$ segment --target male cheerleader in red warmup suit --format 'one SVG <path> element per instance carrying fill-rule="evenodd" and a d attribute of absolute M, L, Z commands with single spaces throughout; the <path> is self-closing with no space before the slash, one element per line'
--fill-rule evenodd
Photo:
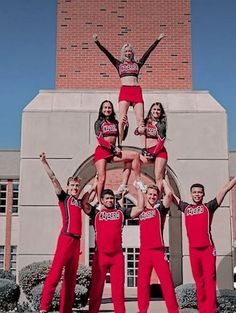
<path fill-rule="evenodd" d="M 216 253 L 211 234 L 211 224 L 215 210 L 220 206 L 225 196 L 236 184 L 236 177 L 235 177 L 221 188 L 214 199 L 206 203 L 203 203 L 203 199 L 205 195 L 204 185 L 200 184 L 193 184 L 190 189 L 193 205 L 182 201 L 174 194 L 174 198 L 179 208 L 185 215 L 185 223 L 189 244 L 189 253 L 192 272 L 196 285 L 197 300 L 199 313 L 216 313 L 217 302 L 216 299 Z"/>
<path fill-rule="evenodd" d="M 122 245 L 122 231 L 125 219 L 130 218 L 132 219 L 138 216 L 143 209 L 144 198 L 142 192 L 138 188 L 138 202 L 136 207 L 124 209 L 115 207 L 115 199 L 113 191 L 110 189 L 104 189 L 101 195 L 101 201 L 102 207 L 100 211 L 89 205 L 85 206 L 85 213 L 87 213 L 94 222 L 96 251 L 94 255 L 92 267 L 92 277 L 90 293 L 89 309 L 89 313 L 98 313 L 101 302 L 102 296 L 106 275 L 108 270 L 110 271 L 111 287 L 112 298 L 114 307 L 114 313 L 125 313 L 124 284 L 124 261 Z"/>
<path fill-rule="evenodd" d="M 160 191 L 156 185 L 152 185 L 148 186 L 146 197 L 144 211 L 139 215 L 140 235 L 140 252 L 138 270 L 138 305 L 139 313 L 147 313 L 149 305 L 150 293 L 150 280 L 152 271 L 154 267 L 160 282 L 163 295 L 169 313 L 177 313 L 179 312 L 171 274 L 167 258 L 165 252 L 163 237 L 163 232 L 166 215 L 167 215 L 172 198 L 172 192 L 164 179 L 163 184 L 165 196 L 163 197 L 163 201 L 159 201 L 160 195 Z"/>
<path fill-rule="evenodd" d="M 61 210 L 63 225 L 58 239 L 57 246 L 51 268 L 45 281 L 40 304 L 40 311 L 41 313 L 49 311 L 54 294 L 61 277 L 64 268 L 63 280 L 60 297 L 60 313 L 71 313 L 74 299 L 74 291 L 76 283 L 76 275 L 78 266 L 80 251 L 81 223 L 81 210 L 84 206 L 84 202 L 88 199 L 86 197 L 81 200 L 78 199 L 80 191 L 79 187 L 81 179 L 78 177 L 69 177 L 67 183 L 67 192 L 64 191 L 61 186 L 54 173 L 50 167 L 46 159 L 45 153 L 41 153 L 40 159 L 52 183 L 59 200 L 59 206 Z"/>

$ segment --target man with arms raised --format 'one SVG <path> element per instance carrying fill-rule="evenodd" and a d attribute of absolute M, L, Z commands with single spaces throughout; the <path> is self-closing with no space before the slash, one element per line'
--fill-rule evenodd
<path fill-rule="evenodd" d="M 124 284 L 124 259 L 122 245 L 122 231 L 125 219 L 137 217 L 143 210 L 143 194 L 138 188 L 138 199 L 137 206 L 125 209 L 121 208 L 116 209 L 115 202 L 115 197 L 113 191 L 110 189 L 104 189 L 101 195 L 101 201 L 102 207 L 99 211 L 88 203 L 85 206 L 85 213 L 87 213 L 93 221 L 95 232 L 95 242 L 96 248 L 93 260 L 92 269 L 92 277 L 90 293 L 89 309 L 89 313 L 98 313 L 101 302 L 104 285 L 107 272 L 110 271 L 111 289 L 113 304 L 115 313 L 125 313 Z"/>
<path fill-rule="evenodd" d="M 83 205 L 86 200 L 79 200 L 80 188 L 80 183 L 81 179 L 78 177 L 69 177 L 67 181 L 67 188 L 66 192 L 62 189 L 61 185 L 47 161 L 45 153 L 40 153 L 40 160 L 47 174 L 51 181 L 58 199 L 58 204 L 60 208 L 62 217 L 62 228 L 57 242 L 57 246 L 51 268 L 45 281 L 40 304 L 40 313 L 45 313 L 49 311 L 56 287 L 61 278 L 64 269 L 63 279 L 60 296 L 60 313 L 71 313 L 74 299 L 74 291 L 76 283 L 76 275 L 78 266 L 80 251 L 80 243 L 82 223 L 81 220 L 81 210 L 83 209 Z"/>
<path fill-rule="evenodd" d="M 203 185 L 198 183 L 193 184 L 190 188 L 190 191 L 192 199 L 192 204 L 182 201 L 174 194 L 174 200 L 177 204 L 179 208 L 185 215 L 185 223 L 189 244 L 189 251 L 191 267 L 194 280 L 195 280 L 197 297 L 198 309 L 200 313 L 216 313 L 217 302 L 216 299 L 216 253 L 211 234 L 211 224 L 215 210 L 220 206 L 225 196 L 236 184 L 236 177 L 235 177 L 223 186 L 217 193 L 214 199 L 206 203 L 202 202 L 205 195 L 205 189 Z"/>
<path fill-rule="evenodd" d="M 150 293 L 150 280 L 153 267 L 160 281 L 163 296 L 169 313 L 177 313 L 179 312 L 171 274 L 165 251 L 163 236 L 164 223 L 172 200 L 172 193 L 168 185 L 165 180 L 163 180 L 164 196 L 162 201 L 160 201 L 161 193 L 156 185 L 149 185 L 147 190 L 144 211 L 139 215 L 140 235 L 140 252 L 138 270 L 138 303 L 139 313 L 147 313 L 149 305 Z"/>

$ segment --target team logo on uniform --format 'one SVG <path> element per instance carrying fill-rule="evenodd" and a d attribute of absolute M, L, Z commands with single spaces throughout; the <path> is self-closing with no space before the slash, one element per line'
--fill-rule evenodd
<path fill-rule="evenodd" d="M 142 212 L 139 217 L 140 220 L 143 220 L 153 218 L 156 214 L 156 210 L 149 210 L 145 212 Z"/>
<path fill-rule="evenodd" d="M 203 213 L 204 211 L 204 210 L 203 206 L 196 206 L 198 207 L 193 208 L 195 207 L 191 207 L 187 208 L 186 213 L 187 217 L 189 215 L 198 215 Z"/>
<path fill-rule="evenodd" d="M 136 63 L 132 63 L 130 64 L 121 64 L 120 67 L 120 71 L 121 73 L 130 72 L 138 72 L 138 65 Z"/>
<path fill-rule="evenodd" d="M 121 217 L 120 216 L 119 212 L 100 212 L 99 216 L 99 220 L 107 220 L 105 221 L 112 220 L 117 220 Z"/>
<path fill-rule="evenodd" d="M 148 127 L 146 131 L 148 136 L 155 137 L 157 135 L 157 131 L 156 128 L 150 128 Z"/>
<path fill-rule="evenodd" d="M 117 130 L 117 128 L 115 124 L 110 124 L 112 125 L 104 125 L 103 127 L 103 131 L 104 133 L 111 132 L 116 132 Z"/>

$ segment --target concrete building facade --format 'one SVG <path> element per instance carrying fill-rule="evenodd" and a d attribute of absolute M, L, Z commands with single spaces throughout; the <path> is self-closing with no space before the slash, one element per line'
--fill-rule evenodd
<path fill-rule="evenodd" d="M 116 71 L 106 58 L 93 43 L 92 34 L 97 33 L 103 44 L 118 58 L 121 45 L 130 41 L 135 47 L 138 58 L 163 31 L 166 36 L 151 55 L 141 72 L 140 81 L 144 91 L 145 111 L 156 101 L 162 102 L 166 111 L 168 120 L 168 130 L 166 144 L 169 156 L 168 165 L 168 175 L 174 189 L 182 199 L 189 201 L 189 186 L 195 182 L 202 182 L 206 187 L 206 201 L 212 199 L 218 189 L 229 179 L 228 163 L 227 116 L 225 110 L 207 91 L 192 91 L 191 48 L 191 13 L 189 0 L 141 0 L 133 1 L 123 0 L 111 1 L 93 0 L 89 1 L 59 0 L 57 14 L 56 90 L 43 90 L 25 107 L 22 117 L 22 125 L 20 163 L 19 235 L 17 252 L 19 269 L 32 262 L 52 258 L 61 224 L 61 219 L 53 189 L 39 162 L 38 156 L 40 152 L 45 151 L 52 167 L 61 183 L 65 185 L 67 177 L 77 173 L 83 178 L 83 187 L 92 182 L 95 175 L 95 168 L 92 160 L 94 150 L 97 144 L 93 126 L 98 114 L 100 103 L 105 99 L 111 100 L 116 107 L 118 95 L 119 81 Z M 213 222 L 212 231 L 217 250 L 217 270 L 218 288 L 233 288 L 232 266 L 232 218 L 229 197 L 227 197 L 216 213 Z M 170 263 L 174 279 L 175 285 L 192 281 L 188 251 L 188 246 L 183 218 L 173 205 L 166 223 L 164 237 L 170 253 Z M 139 247 L 139 232 L 137 224 L 127 224 L 124 228 L 123 240 L 126 265 L 126 288 L 135 287 Z M 87 217 L 83 216 L 82 262 L 89 264 L 94 247 L 93 233 Z M 124 149 L 140 150 L 140 140 L 133 135 L 135 119 L 131 108 L 129 112 L 130 130 Z M 106 185 L 115 189 L 120 181 L 121 165 L 109 165 Z M 154 180 L 153 167 L 143 166 L 142 177 L 147 182 Z M 130 192 L 127 196 L 127 205 L 136 201 L 131 177 L 129 187 Z"/>
<path fill-rule="evenodd" d="M 93 127 L 97 114 L 99 104 L 106 98 L 115 103 L 117 95 L 117 91 L 99 91 L 79 90 L 69 91 L 58 90 L 54 91 L 41 91 L 24 110 L 22 124 L 20 216 L 21 220 L 20 231 L 19 268 L 33 261 L 52 257 L 58 232 L 60 227 L 60 216 L 58 212 L 56 197 L 38 159 L 40 151 L 46 151 L 50 163 L 55 170 L 60 181 L 65 184 L 67 177 L 75 173 L 79 174 L 83 180 L 83 186 L 89 183 L 95 175 L 95 169 L 92 158 L 96 142 Z M 226 114 L 224 110 L 208 92 L 184 91 L 156 91 L 144 93 L 145 103 L 151 103 L 157 100 L 163 102 L 168 118 L 168 137 L 166 145 L 169 153 L 168 172 L 173 187 L 182 199 L 189 200 L 189 186 L 196 181 L 201 182 L 206 186 L 207 194 L 206 200 L 213 198 L 217 190 L 229 179 L 228 162 L 227 129 Z M 222 206 L 215 215 L 212 229 L 217 249 L 218 284 L 220 288 L 232 288 L 232 245 L 231 212 L 229 204 L 229 198 L 226 198 Z M 189 263 L 188 248 L 187 240 L 182 218 L 179 212 L 173 207 L 167 224 L 165 236 L 167 244 L 170 248 L 170 261 L 174 276 L 175 284 L 192 281 L 192 277 Z M 89 230 L 88 220 L 84 217 L 84 227 L 82 251 L 82 262 L 88 263 L 89 257 L 89 248 L 92 248 L 92 234 Z M 124 230 L 124 249 L 138 248 L 138 228 L 127 226 Z M 125 147 L 131 149 L 139 149 L 140 145 L 139 140 L 132 135 L 135 127 L 135 120 L 132 110 L 129 114 L 130 126 L 130 132 Z M 153 169 L 143 167 L 142 172 L 149 179 L 154 180 Z M 116 170 L 116 165 L 110 171 Z M 218 130 L 216 139 L 215 129 Z M 37 237 L 37 245 L 34 244 Z"/>

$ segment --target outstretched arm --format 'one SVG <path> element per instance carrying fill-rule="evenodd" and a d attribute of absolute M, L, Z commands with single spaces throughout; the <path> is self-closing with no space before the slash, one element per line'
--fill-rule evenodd
<path fill-rule="evenodd" d="M 159 35 L 159 36 L 154 42 L 143 55 L 139 61 L 140 64 L 143 65 L 144 65 L 144 64 L 150 55 L 152 51 L 153 51 L 164 36 L 163 32 L 162 34 Z"/>
<path fill-rule="evenodd" d="M 62 188 L 52 169 L 50 167 L 46 159 L 46 156 L 44 152 L 42 152 L 39 156 L 41 163 L 42 163 L 45 170 L 52 183 L 56 193 L 58 196 L 61 193 L 62 189 Z"/>
<path fill-rule="evenodd" d="M 99 42 L 97 34 L 93 34 L 93 38 L 95 43 L 98 47 L 108 58 L 112 64 L 113 64 L 116 68 L 117 62 L 119 62 L 104 46 Z"/>
<path fill-rule="evenodd" d="M 98 173 L 96 173 L 93 184 L 91 188 L 88 192 L 90 193 L 89 200 L 90 203 L 93 202 L 96 196 L 98 181 Z"/>
<path fill-rule="evenodd" d="M 94 199 L 96 195 L 97 181 L 97 177 L 96 175 L 94 182 L 92 186 L 83 196 L 81 200 L 81 207 L 85 214 L 89 215 L 92 209 L 92 206 L 90 204 Z"/>
<path fill-rule="evenodd" d="M 165 208 L 169 208 L 172 201 L 173 195 L 172 191 L 169 185 L 165 179 L 163 179 L 163 185 L 165 197 L 164 195 L 163 200 L 163 204 Z"/>
<path fill-rule="evenodd" d="M 228 192 L 229 191 L 236 185 L 236 177 L 235 177 L 230 181 L 228 182 L 217 192 L 216 197 L 217 202 L 219 206 L 220 206 L 223 201 L 225 196 Z"/>
<path fill-rule="evenodd" d="M 129 126 L 128 118 L 127 114 L 122 118 L 121 123 L 124 128 L 123 141 L 125 140 L 128 134 Z M 120 146 L 120 141 L 121 143 L 120 137 L 118 137 L 118 146 Z"/>
<path fill-rule="evenodd" d="M 170 184 L 169 178 L 165 172 L 165 180 L 168 185 L 169 189 L 171 190 L 172 196 L 172 200 L 174 204 L 178 207 L 181 200 L 175 193 L 171 185 Z M 164 185 L 164 179 L 163 181 L 163 187 Z"/>
<path fill-rule="evenodd" d="M 131 219 L 133 219 L 139 216 L 142 212 L 144 208 L 144 195 L 142 191 L 138 188 L 137 189 L 137 193 L 138 197 L 137 206 L 133 207 L 130 214 Z"/>

